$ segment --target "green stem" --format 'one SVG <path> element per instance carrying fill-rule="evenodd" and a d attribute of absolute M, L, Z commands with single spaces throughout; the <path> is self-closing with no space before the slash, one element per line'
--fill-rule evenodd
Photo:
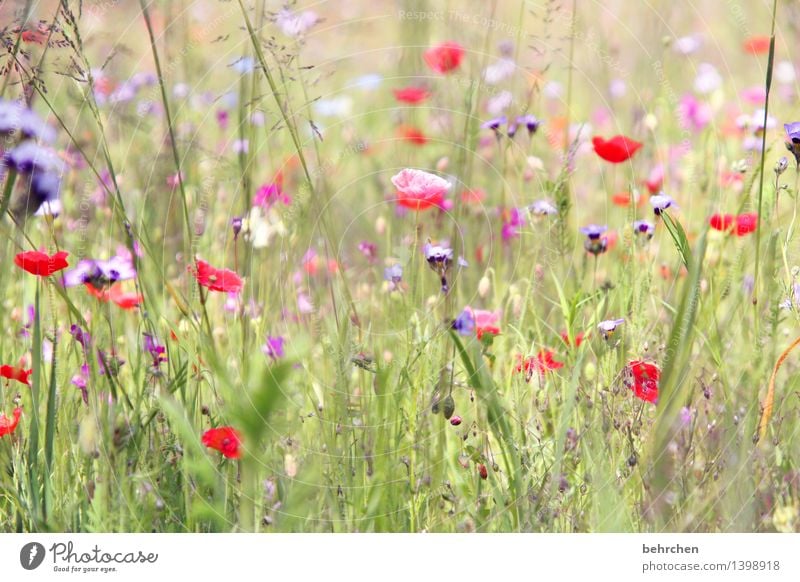
<path fill-rule="evenodd" d="M 764 183 L 765 158 L 766 152 L 766 139 L 769 104 L 769 98 L 771 86 L 775 46 L 775 32 L 777 5 L 777 0 L 773 0 L 771 32 L 765 87 L 766 92 L 765 100 L 762 137 L 761 158 L 759 176 L 759 182 L 757 216 L 756 245 L 756 254 L 753 299 L 753 306 L 757 305 L 758 297 L 758 287 L 760 259 L 761 226 L 762 216 L 762 207 Z M 756 332 L 758 332 L 759 318 L 755 317 Z"/>

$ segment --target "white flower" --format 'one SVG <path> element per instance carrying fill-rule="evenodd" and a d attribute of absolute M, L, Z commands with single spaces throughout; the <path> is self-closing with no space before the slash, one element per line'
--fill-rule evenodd
<path fill-rule="evenodd" d="M 512 76 L 516 69 L 516 64 L 511 58 L 503 58 L 490 65 L 484 70 L 483 77 L 486 83 L 490 85 L 495 85 Z"/>
<path fill-rule="evenodd" d="M 297 37 L 304 34 L 319 21 L 318 15 L 314 12 L 309 10 L 295 13 L 285 9 L 278 14 L 276 21 L 281 30 L 286 36 Z"/>
<path fill-rule="evenodd" d="M 285 225 L 279 216 L 276 210 L 272 209 L 265 212 L 261 207 L 257 206 L 252 208 L 248 217 L 243 227 L 246 236 L 250 241 L 254 249 L 265 248 L 269 245 L 274 236 L 284 237 L 288 232 Z"/>
<path fill-rule="evenodd" d="M 722 83 L 722 79 L 717 69 L 712 65 L 708 63 L 701 63 L 698 67 L 698 73 L 694 82 L 694 88 L 697 93 L 704 94 L 708 94 L 713 92 L 720 87 Z"/>

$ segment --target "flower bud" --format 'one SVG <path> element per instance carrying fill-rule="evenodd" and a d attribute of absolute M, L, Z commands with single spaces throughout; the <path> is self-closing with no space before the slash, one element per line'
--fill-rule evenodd
<path fill-rule="evenodd" d="M 788 167 L 788 159 L 783 155 L 778 161 L 775 166 L 774 170 L 776 175 L 780 176 L 784 172 L 785 172 Z"/>
<path fill-rule="evenodd" d="M 480 280 L 478 286 L 478 293 L 481 298 L 486 298 L 489 292 L 491 284 L 490 280 L 485 274 Z"/>
<path fill-rule="evenodd" d="M 450 424 L 453 426 L 459 426 L 462 422 L 462 421 L 461 417 L 456 415 L 457 416 L 453 416 L 450 420 Z"/>
<path fill-rule="evenodd" d="M 452 395 L 448 395 L 442 402 L 442 412 L 446 419 L 450 419 L 453 415 L 455 408 L 455 403 Z"/>
<path fill-rule="evenodd" d="M 478 471 L 481 478 L 481 479 L 486 480 L 488 477 L 488 471 L 485 465 L 481 463 L 481 464 L 478 465 Z"/>

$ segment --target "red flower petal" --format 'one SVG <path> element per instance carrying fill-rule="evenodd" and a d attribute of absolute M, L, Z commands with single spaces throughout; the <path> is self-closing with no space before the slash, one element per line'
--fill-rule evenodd
<path fill-rule="evenodd" d="M 394 89 L 393 91 L 397 101 L 410 104 L 419 104 L 426 100 L 431 94 L 424 88 L 411 86 L 400 89 Z"/>
<path fill-rule="evenodd" d="M 636 396 L 645 402 L 657 403 L 658 397 L 658 382 L 660 378 L 660 369 L 654 364 L 642 361 L 631 361 L 628 365 L 631 374 L 633 378 L 633 384 L 632 388 Z"/>
<path fill-rule="evenodd" d="M 13 420 L 6 417 L 4 413 L 0 413 L 0 438 L 8 434 L 13 434 L 18 424 L 22 412 L 22 408 L 16 407 L 13 412 Z"/>
<path fill-rule="evenodd" d="M 554 360 L 554 351 L 547 349 L 541 351 L 535 356 L 530 356 L 524 359 L 518 355 L 519 361 L 516 367 L 517 372 L 524 372 L 529 380 L 535 370 L 542 376 L 547 372 L 553 371 L 562 368 L 565 363 Z"/>
<path fill-rule="evenodd" d="M 419 146 L 425 145 L 428 141 L 428 139 L 422 131 L 414 127 L 408 126 L 402 126 L 398 128 L 398 135 L 404 140 Z"/>
<path fill-rule="evenodd" d="M 746 52 L 757 55 L 766 53 L 769 51 L 770 41 L 770 36 L 754 36 L 750 37 L 743 42 L 743 48 Z"/>
<path fill-rule="evenodd" d="M 202 436 L 201 440 L 202 444 L 209 448 L 219 451 L 227 458 L 232 458 L 237 459 L 241 457 L 240 447 L 241 443 L 241 437 L 238 431 L 228 425 L 223 427 L 208 429 Z"/>
<path fill-rule="evenodd" d="M 464 49 L 457 43 L 452 41 L 448 41 L 424 51 L 423 57 L 426 63 L 433 71 L 441 74 L 445 74 L 458 68 L 462 60 L 465 53 Z"/>
<path fill-rule="evenodd" d="M 635 155 L 638 150 L 643 146 L 643 144 L 622 135 L 617 135 L 608 140 L 598 137 L 594 137 L 592 141 L 594 149 L 598 156 L 607 161 L 613 163 L 620 163 L 626 161 Z"/>
<path fill-rule="evenodd" d="M 714 229 L 720 231 L 726 231 L 730 230 L 734 223 L 736 219 L 735 215 L 727 214 L 714 214 L 709 220 L 709 225 Z"/>
<path fill-rule="evenodd" d="M 30 377 L 32 373 L 32 369 L 28 370 L 24 370 L 23 368 L 6 365 L 2 365 L 0 368 L 0 377 L 2 377 L 11 380 L 15 380 L 23 384 L 30 385 Z"/>
<path fill-rule="evenodd" d="M 488 334 L 494 336 L 500 335 L 501 332 L 498 326 L 487 325 L 489 326 L 477 327 L 476 328 L 477 339 L 480 340 L 484 334 Z"/>
<path fill-rule="evenodd" d="M 736 216 L 736 225 L 735 234 L 738 236 L 744 236 L 753 232 L 757 229 L 758 223 L 758 213 L 746 213 Z"/>
<path fill-rule="evenodd" d="M 190 272 L 194 275 L 199 284 L 213 291 L 229 293 L 237 293 L 242 290 L 243 283 L 241 278 L 233 271 L 225 269 L 218 269 L 213 267 L 204 261 L 197 261 L 196 265 L 189 267 Z"/>
<path fill-rule="evenodd" d="M 579 332 L 574 339 L 574 346 L 579 348 L 584 339 L 584 332 Z M 566 332 L 562 332 L 561 337 L 563 342 L 569 346 L 570 345 L 568 333 Z"/>
<path fill-rule="evenodd" d="M 15 265 L 29 273 L 38 276 L 49 276 L 69 266 L 66 259 L 69 253 L 65 251 L 58 252 L 51 256 L 41 251 L 26 251 L 16 255 L 14 259 Z"/>

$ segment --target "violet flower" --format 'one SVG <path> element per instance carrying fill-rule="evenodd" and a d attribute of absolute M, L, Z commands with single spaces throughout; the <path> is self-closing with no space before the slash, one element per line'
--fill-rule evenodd
<path fill-rule="evenodd" d="M 106 261 L 88 259 L 80 260 L 75 268 L 65 273 L 63 278 L 64 286 L 70 287 L 88 283 L 97 289 L 101 289 L 119 281 L 135 278 L 136 272 L 129 257 L 117 255 Z"/>
<path fill-rule="evenodd" d="M 449 248 L 437 245 L 432 245 L 428 243 L 423 247 L 423 251 L 430 268 L 435 271 L 440 278 L 442 293 L 446 294 L 449 290 L 447 275 L 453 261 L 453 250 Z"/>
<path fill-rule="evenodd" d="M 285 353 L 284 347 L 285 339 L 281 336 L 268 336 L 266 342 L 261 348 L 263 353 L 274 360 L 284 357 Z"/>
<path fill-rule="evenodd" d="M 608 340 L 613 334 L 618 326 L 624 323 L 626 321 L 622 318 L 619 319 L 602 321 L 598 326 L 598 328 L 604 340 Z"/>

